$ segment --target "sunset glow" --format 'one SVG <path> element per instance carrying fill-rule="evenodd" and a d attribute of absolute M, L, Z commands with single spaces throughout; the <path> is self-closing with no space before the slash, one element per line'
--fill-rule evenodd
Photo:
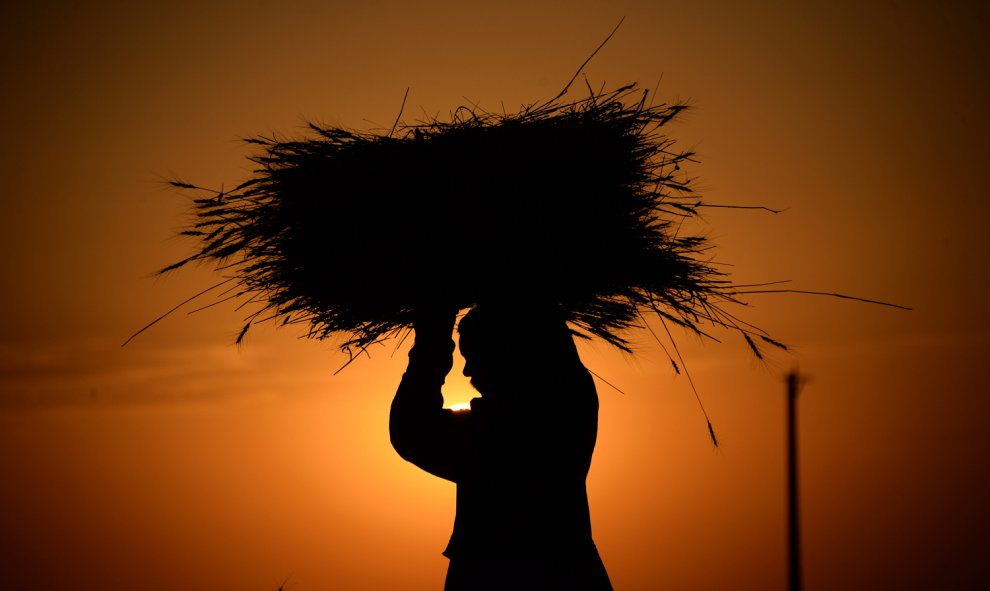
<path fill-rule="evenodd" d="M 0 270 L 4 316 L 0 346 L 0 587 L 36 591 L 136 590 L 273 591 L 353 591 L 442 590 L 456 489 L 398 457 L 389 441 L 389 404 L 403 373 L 411 339 L 371 347 L 351 364 L 333 341 L 308 341 L 298 326 L 255 325 L 241 346 L 232 345 L 250 308 L 220 302 L 212 294 L 191 303 L 121 348 L 128 335 L 222 277 L 204 266 L 153 279 L 153 271 L 191 254 L 192 243 L 174 235 L 188 224 L 191 194 L 165 189 L 163 181 L 177 176 L 217 190 L 248 178 L 250 148 L 237 140 L 259 134 L 302 135 L 308 119 L 361 129 L 390 129 L 408 88 L 404 120 L 448 114 L 462 104 L 507 112 L 554 96 L 624 15 L 623 26 L 576 80 L 572 93 L 637 82 L 659 101 L 687 101 L 690 107 L 668 130 L 679 146 L 699 153 L 688 173 L 712 207 L 683 230 L 711 238 L 713 260 L 739 284 L 792 280 L 783 287 L 841 293 L 910 305 L 910 312 L 819 296 L 756 293 L 728 310 L 789 346 L 758 361 L 738 334 L 712 329 L 709 342 L 669 324 L 676 351 L 659 323 L 631 333 L 635 356 L 593 341 L 577 341 L 583 361 L 598 377 L 600 429 L 587 485 L 595 540 L 617 591 L 766 591 L 786 588 L 784 374 L 795 367 L 809 379 L 797 402 L 806 590 L 965 589 L 990 588 L 990 488 L 987 377 L 981 372 L 990 353 L 986 162 L 990 154 L 990 15 L 986 3 L 856 2 L 801 3 L 505 2 L 483 6 L 449 2 L 151 2 L 22 3 L 8 7 L 0 25 L 4 141 L 0 161 Z M 466 409 L 475 396 L 458 353 L 443 392 L 447 409 Z M 686 369 L 720 439 L 715 449 Z M 506 327 L 518 335 L 520 355 L 534 355 L 524 327 Z M 575 229 L 584 240 L 598 240 L 592 229 Z"/>

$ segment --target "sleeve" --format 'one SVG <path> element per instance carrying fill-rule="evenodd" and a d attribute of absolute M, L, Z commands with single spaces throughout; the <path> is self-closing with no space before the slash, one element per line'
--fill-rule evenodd
<path fill-rule="evenodd" d="M 452 365 L 454 343 L 449 337 L 445 340 L 435 339 L 424 341 L 419 339 L 409 353 L 409 363 L 391 405 L 389 425 L 391 443 L 401 457 L 431 474 L 456 482 L 463 471 L 470 443 L 470 411 L 452 411 L 444 408 L 441 388 Z"/>

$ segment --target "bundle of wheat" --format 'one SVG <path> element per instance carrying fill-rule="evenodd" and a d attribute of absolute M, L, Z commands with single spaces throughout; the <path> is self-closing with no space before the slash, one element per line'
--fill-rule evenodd
<path fill-rule="evenodd" d="M 719 306 L 733 298 L 733 286 L 708 259 L 703 237 L 680 234 L 681 222 L 703 206 L 681 167 L 694 153 L 678 150 L 661 128 L 685 108 L 683 104 L 652 104 L 635 84 L 572 101 L 553 100 L 523 107 L 518 113 L 500 114 L 461 107 L 447 119 L 398 124 L 386 133 L 364 132 L 312 124 L 306 138 L 259 137 L 247 140 L 259 149 L 250 159 L 258 166 L 250 179 L 229 191 L 214 192 L 177 180 L 173 185 L 202 192 L 195 202 L 195 221 L 183 234 L 202 239 L 196 254 L 163 269 L 163 273 L 196 261 L 212 262 L 233 282 L 230 296 L 261 304 L 249 316 L 242 335 L 252 323 L 271 319 L 283 324 L 304 323 L 309 337 L 341 336 L 346 352 L 365 348 L 411 325 L 414 311 L 424 305 L 463 308 L 482 302 L 528 302 L 560 311 L 577 330 L 629 351 L 624 331 L 639 324 L 644 310 L 699 333 L 706 322 L 742 329 Z"/>

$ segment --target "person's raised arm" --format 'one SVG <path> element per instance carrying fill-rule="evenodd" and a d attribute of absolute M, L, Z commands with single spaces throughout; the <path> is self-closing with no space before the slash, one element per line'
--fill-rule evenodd
<path fill-rule="evenodd" d="M 409 362 L 391 406 L 389 426 L 392 445 L 402 458 L 435 475 L 450 480 L 456 480 L 465 456 L 467 413 L 444 410 L 441 388 L 452 366 L 454 345 L 452 334 L 456 311 L 451 308 L 419 311 L 414 321 L 415 343 L 409 353 Z"/>

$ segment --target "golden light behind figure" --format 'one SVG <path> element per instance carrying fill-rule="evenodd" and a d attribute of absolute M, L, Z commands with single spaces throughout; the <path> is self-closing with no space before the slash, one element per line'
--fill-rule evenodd
<path fill-rule="evenodd" d="M 776 589 L 786 584 L 783 374 L 797 364 L 809 380 L 801 393 L 801 499 L 805 584 L 808 589 L 977 588 L 987 585 L 989 476 L 978 468 L 990 449 L 985 418 L 990 410 L 982 368 L 990 350 L 984 220 L 989 216 L 983 172 L 990 138 L 988 16 L 982 4 L 852 3 L 789 7 L 768 3 L 667 4 L 638 2 L 557 4 L 507 1 L 496 10 L 448 2 L 348 4 L 300 1 L 280 4 L 218 2 L 23 4 L 8 9 L 0 27 L 4 143 L 0 147 L 0 263 L 6 319 L 0 335 L 0 473 L 0 562 L 6 587 L 33 589 L 275 589 L 289 576 L 289 589 L 438 589 L 447 564 L 440 554 L 452 517 L 453 486 L 427 479 L 396 457 L 388 442 L 388 403 L 404 367 L 405 350 L 378 347 L 334 377 L 345 360 L 334 345 L 300 341 L 298 331 L 260 327 L 234 348 L 241 313 L 228 304 L 168 319 L 121 350 L 127 335 L 215 279 L 207 268 L 155 281 L 148 273 L 188 255 L 188 244 L 173 239 L 189 203 L 162 185 L 176 174 L 214 188 L 249 174 L 238 138 L 301 127 L 308 120 L 361 129 L 390 127 L 408 87 L 407 114 L 431 117 L 467 100 L 497 112 L 554 94 L 620 17 L 624 26 L 587 68 L 588 79 L 613 85 L 635 80 L 667 102 L 687 101 L 691 108 L 669 132 L 698 155 L 696 188 L 715 203 L 770 206 L 783 214 L 710 210 L 699 223 L 739 283 L 791 279 L 796 285 L 893 301 L 915 308 L 907 315 L 835 300 L 769 295 L 752 299 L 745 318 L 791 346 L 763 364 L 746 355 L 742 340 L 712 347 L 673 329 L 721 441 L 714 451 L 689 386 L 647 332 L 631 334 L 634 358 L 594 343 L 578 343 L 584 364 L 623 392 L 599 384 L 600 434 L 588 482 L 595 538 L 617 590 Z M 451 405 L 477 396 L 455 367 L 445 391 Z"/>

